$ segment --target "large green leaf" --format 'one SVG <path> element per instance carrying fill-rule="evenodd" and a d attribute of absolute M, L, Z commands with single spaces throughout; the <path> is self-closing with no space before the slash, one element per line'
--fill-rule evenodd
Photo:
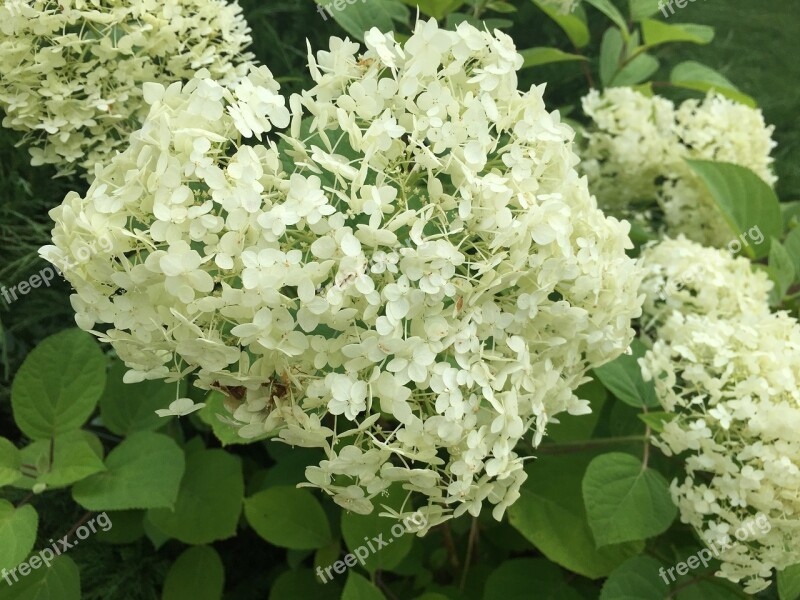
<path fill-rule="evenodd" d="M 224 587 L 224 566 L 219 555 L 212 547 L 206 546 L 191 547 L 182 553 L 172 565 L 165 579 L 161 600 L 221 600 Z"/>
<path fill-rule="evenodd" d="M 21 430 L 32 439 L 46 439 L 61 433 L 80 428 L 90 417 L 103 391 L 106 380 L 106 359 L 92 335 L 77 329 L 69 329 L 45 339 L 28 355 L 17 373 L 12 386 L 12 407 L 15 421 Z"/>
<path fill-rule="evenodd" d="M 244 484 L 241 461 L 238 457 L 218 449 L 194 451 L 186 456 L 186 469 L 174 509 L 150 509 L 148 517 L 156 527 L 169 536 L 189 544 L 206 544 L 234 536 L 241 512 L 244 493 Z"/>
<path fill-rule="evenodd" d="M 307 490 L 286 486 L 277 486 L 260 492 L 246 500 L 244 510 L 246 518 L 259 536 L 276 546 L 300 550 L 321 548 L 331 543 L 332 537 L 328 519 L 321 505 L 314 495 Z"/>
<path fill-rule="evenodd" d="M 165 408 L 176 398 L 176 384 L 168 384 L 160 380 L 148 380 L 140 383 L 130 384 L 123 383 L 123 376 L 127 369 L 121 361 L 115 361 L 110 369 L 105 390 L 99 402 L 101 417 L 104 425 L 114 433 L 123 437 L 138 431 L 155 431 L 166 425 L 169 421 L 156 415 L 155 410 Z"/>
<path fill-rule="evenodd" d="M 15 567 L 26 558 L 33 548 L 36 539 L 38 524 L 38 515 L 35 509 L 29 504 L 16 508 L 8 501 L 0 499 L 0 569 L 11 569 Z M 6 587 L 3 583 L 0 587 Z"/>
<path fill-rule="evenodd" d="M 771 238 L 780 239 L 783 223 L 778 199 L 773 189 L 751 170 L 735 164 L 711 161 L 687 160 L 688 165 L 700 178 L 708 189 L 721 213 L 736 236 L 742 236 L 747 243 L 740 244 L 748 255 L 754 258 L 762 258 L 768 254 Z M 758 231 L 759 235 L 748 236 L 749 230 Z M 755 244 L 755 237 L 764 240 L 759 244 Z"/>
<path fill-rule="evenodd" d="M 52 443 L 47 440 L 40 440 L 32 443 L 21 451 L 22 463 L 35 466 L 37 470 L 35 478 L 26 475 L 15 481 L 14 486 L 31 490 L 35 484 L 45 484 L 49 488 L 58 488 L 71 485 L 105 469 L 101 454 L 98 454 L 98 439 L 91 433 L 79 429 L 55 436 Z M 26 474 L 33 474 L 32 469 L 25 469 Z M 53 459 L 51 466 L 51 446 Z"/>
<path fill-rule="evenodd" d="M 612 572 L 603 586 L 600 596 L 600 600 L 663 600 L 669 595 L 669 579 L 665 580 L 659 573 L 664 567 L 656 560 L 647 556 L 637 556 L 628 560 Z M 664 572 L 664 577 L 668 576 Z"/>
<path fill-rule="evenodd" d="M 464 0 L 402 0 L 405 4 L 413 8 L 419 8 L 421 12 L 438 20 L 441 20 L 451 13 L 458 9 L 464 4 Z"/>
<path fill-rule="evenodd" d="M 369 580 L 352 571 L 348 575 L 347 580 L 340 600 L 386 600 L 385 595 L 374 585 Z"/>
<path fill-rule="evenodd" d="M 624 46 L 624 41 L 618 28 L 609 28 L 604 34 L 601 42 L 599 62 L 599 66 L 600 80 L 604 87 L 608 86 L 619 69 L 622 53 Z"/>
<path fill-rule="evenodd" d="M 755 99 L 743 93 L 725 77 L 715 70 L 695 61 L 685 61 L 675 66 L 670 75 L 670 82 L 675 86 L 705 92 L 713 89 L 729 98 L 752 107 L 756 106 Z"/>
<path fill-rule="evenodd" d="M 10 484 L 17 480 L 20 476 L 21 455 L 19 449 L 6 438 L 0 437 L 0 487 Z"/>
<path fill-rule="evenodd" d="M 69 556 L 61 555 L 54 559 L 49 567 L 43 565 L 26 576 L 22 577 L 10 587 L 4 583 L 0 583 L 0 600 L 81 600 L 80 574 L 77 566 Z M 13 582 L 13 577 L 9 576 Z"/>
<path fill-rule="evenodd" d="M 334 582 L 322 583 L 315 575 L 311 569 L 303 568 L 286 571 L 277 578 L 270 589 L 269 600 L 297 600 L 302 599 L 325 600 L 340 600 L 341 587 Z"/>
<path fill-rule="evenodd" d="M 408 7 L 399 0 L 375 0 L 350 2 L 345 0 L 315 0 L 318 6 L 318 12 L 325 21 L 332 17 L 344 30 L 354 38 L 363 42 L 365 33 L 375 26 L 382 32 L 394 31 L 394 22 L 407 23 L 410 15 Z"/>
<path fill-rule="evenodd" d="M 613 361 L 594 369 L 594 373 L 607 389 L 613 393 L 617 398 L 633 407 L 654 407 L 659 405 L 656 395 L 653 381 L 645 382 L 637 360 L 646 354 L 646 348 L 637 338 L 631 344 L 631 354 L 622 354 Z"/>
<path fill-rule="evenodd" d="M 587 46 L 590 40 L 590 34 L 585 17 L 579 9 L 569 14 L 561 14 L 558 9 L 539 0 L 531 0 L 535 5 L 552 19 L 566 34 L 572 43 L 577 48 L 581 48 Z"/>
<path fill-rule="evenodd" d="M 667 482 L 661 474 L 650 468 L 644 468 L 640 461 L 630 454 L 615 452 L 598 456 L 588 466 L 582 484 L 582 491 L 589 522 L 597 546 L 647 539 L 663 533 L 677 516 L 677 508 L 672 501 Z"/>
<path fill-rule="evenodd" d="M 89 510 L 106 511 L 171 507 L 175 504 L 185 465 L 183 452 L 172 439 L 165 435 L 151 432 L 136 432 L 111 451 L 106 461 L 107 471 L 95 475 L 75 485 L 73 489 L 73 499 Z"/>
<path fill-rule="evenodd" d="M 535 600 L 581 600 L 582 596 L 567 584 L 561 570 L 553 563 L 541 558 L 518 558 L 504 561 L 490 573 L 486 581 L 482 600 L 529 600 L 533 597 L 531 583 L 535 582 Z"/>
<path fill-rule="evenodd" d="M 777 587 L 780 600 L 796 600 L 800 599 L 800 564 L 796 564 L 788 567 L 782 570 L 777 572 Z"/>
<path fill-rule="evenodd" d="M 593 579 L 604 578 L 627 559 L 640 553 L 645 544 L 638 542 L 611 545 L 597 549 L 587 518 L 581 491 L 582 477 L 594 452 L 582 452 L 570 454 L 547 456 L 525 466 L 528 477 L 521 489 L 521 497 L 509 509 L 509 522 L 516 529 L 550 560 L 569 570 Z"/>

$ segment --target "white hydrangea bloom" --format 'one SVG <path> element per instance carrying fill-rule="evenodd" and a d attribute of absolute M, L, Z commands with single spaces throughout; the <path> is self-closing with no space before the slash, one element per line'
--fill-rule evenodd
<path fill-rule="evenodd" d="M 646 329 L 660 325 L 675 311 L 684 314 L 705 315 L 722 318 L 733 318 L 743 314 L 765 314 L 769 312 L 769 295 L 773 285 L 764 270 L 755 270 L 748 259 L 734 256 L 727 251 L 703 246 L 680 236 L 675 239 L 667 238 L 644 249 L 641 256 L 645 274 L 640 290 L 645 295 L 643 324 Z"/>
<path fill-rule="evenodd" d="M 668 455 L 686 453 L 686 478 L 672 482 L 671 490 L 684 522 L 691 524 L 701 536 L 720 550 L 722 565 L 718 574 L 735 582 L 743 581 L 747 592 L 754 593 L 768 586 L 771 571 L 800 562 L 800 465 L 800 324 L 786 314 L 744 313 L 733 319 L 674 312 L 658 330 L 658 339 L 641 363 L 646 378 L 653 378 L 662 406 L 677 416 L 665 426 L 658 444 Z M 745 526 L 757 518 L 765 520 L 758 528 Z"/>
<path fill-rule="evenodd" d="M 497 519 L 517 499 L 525 474 L 514 446 L 529 433 L 537 445 L 552 415 L 585 413 L 589 406 L 574 394 L 589 369 L 617 357 L 634 335 L 629 322 L 641 314 L 640 269 L 624 252 L 631 247 L 627 223 L 604 217 L 577 171 L 572 130 L 544 107 L 542 85 L 520 94 L 516 74 L 522 63 L 509 37 L 461 24 L 456 31 L 440 30 L 434 20 L 419 23 L 404 47 L 375 29 L 367 33 L 367 52 L 348 40 L 332 38 L 329 50 L 308 57 L 315 88 L 290 98 L 291 115 L 265 67 L 229 90 L 205 79 L 149 89 L 150 114 L 126 151 L 99 173 L 85 198 L 72 193 L 52 214 L 56 224 L 46 257 L 57 261 L 102 232 L 113 240 L 113 250 L 95 255 L 64 273 L 77 290 L 72 300 L 81 328 L 110 325 L 104 335 L 131 369 L 127 379 L 195 377 L 200 387 L 236 390 L 233 415 L 245 437 L 273 433 L 292 445 L 323 448 L 328 458 L 307 471 L 307 479 L 351 511 L 371 512 L 375 498 L 395 482 L 424 497 L 423 511 L 429 527 L 468 510 L 476 516 L 487 499 Z M 278 144 L 258 135 L 290 125 Z"/>
<path fill-rule="evenodd" d="M 771 186 L 776 182 L 770 153 L 775 146 L 772 136 L 774 128 L 765 124 L 762 112 L 710 92 L 703 101 L 687 100 L 676 108 L 671 101 L 657 96 L 650 97 L 629 88 L 612 88 L 600 93 L 593 89 L 583 100 L 584 111 L 594 122 L 586 133 L 582 168 L 590 180 L 590 186 L 602 207 L 617 215 L 632 218 L 646 208 L 659 206 L 669 235 L 685 234 L 688 238 L 709 246 L 722 247 L 736 237 L 700 180 L 685 163 L 686 159 L 724 161 L 750 168 Z"/>
<path fill-rule="evenodd" d="M 6 112 L 2 125 L 24 132 L 34 164 L 55 164 L 61 174 L 73 172 L 78 165 L 90 179 L 97 163 L 106 163 L 117 151 L 126 147 L 129 133 L 138 128 L 148 109 L 140 87 L 146 82 L 168 83 L 191 78 L 196 70 L 206 68 L 212 78 L 223 83 L 232 83 L 242 76 L 252 55 L 242 52 L 251 40 L 248 27 L 237 4 L 222 0 L 28 0 L 0 7 L 0 107 Z"/>

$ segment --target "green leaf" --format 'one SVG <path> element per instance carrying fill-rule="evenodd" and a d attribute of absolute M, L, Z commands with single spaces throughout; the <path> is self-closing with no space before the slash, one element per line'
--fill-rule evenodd
<path fill-rule="evenodd" d="M 381 32 L 389 32 L 394 30 L 394 22 L 408 23 L 410 14 L 408 8 L 399 0 L 375 0 L 350 2 L 346 0 L 314 0 L 319 6 L 318 12 L 325 22 L 331 17 L 352 37 L 362 42 L 364 41 L 364 33 L 376 26 Z"/>
<path fill-rule="evenodd" d="M 385 595 L 367 579 L 357 573 L 350 571 L 340 600 L 386 600 Z"/>
<path fill-rule="evenodd" d="M 300 568 L 282 573 L 275 581 L 270 590 L 269 600 L 296 600 L 300 599 L 329 600 L 340 600 L 340 587 L 333 583 L 324 584 L 318 580 L 311 569 Z"/>
<path fill-rule="evenodd" d="M 52 489 L 71 485 L 106 469 L 101 456 L 97 454 L 94 443 L 98 440 L 93 434 L 80 430 L 76 430 L 56 436 L 53 443 L 53 465 L 50 465 L 51 442 L 47 440 L 35 441 L 20 452 L 23 464 L 36 466 L 38 470 L 36 478 L 24 476 L 15 481 L 14 486 L 31 490 L 35 484 L 45 484 Z M 26 468 L 26 472 L 32 474 L 32 470 Z"/>
<path fill-rule="evenodd" d="M 174 441 L 166 435 L 150 432 L 138 432 L 133 434 L 110 452 L 106 460 L 107 471 L 93 476 L 75 485 L 73 489 L 73 499 L 88 510 L 105 511 L 171 507 L 175 504 L 185 467 L 183 452 Z"/>
<path fill-rule="evenodd" d="M 634 339 L 631 344 L 631 354 L 622 354 L 613 361 L 594 369 L 594 373 L 607 389 L 623 402 L 631 406 L 638 408 L 645 406 L 654 407 L 659 405 L 655 392 L 654 382 L 644 382 L 638 359 L 643 357 L 646 352 L 646 348 L 639 339 Z"/>
<path fill-rule="evenodd" d="M 647 539 L 663 533 L 677 516 L 677 507 L 673 504 L 667 482 L 661 474 L 650 468 L 645 468 L 637 458 L 629 454 L 618 452 L 612 452 L 597 457 L 588 466 L 582 484 L 582 491 L 589 521 L 597 546 Z"/>
<path fill-rule="evenodd" d="M 299 550 L 321 548 L 333 542 L 328 519 L 320 503 L 312 493 L 306 490 L 287 486 L 278 486 L 263 491 L 245 500 L 244 510 L 247 520 L 259 536 L 276 546 Z"/>
<path fill-rule="evenodd" d="M 637 415 L 639 419 L 649 426 L 654 432 L 661 433 L 664 429 L 664 423 L 667 423 L 677 417 L 677 413 L 657 412 L 650 412 L 648 413 L 641 413 Z"/>
<path fill-rule="evenodd" d="M 571 415 L 567 413 L 560 413 L 557 418 L 559 422 L 548 424 L 546 434 L 548 438 L 556 442 L 565 442 L 583 440 L 591 438 L 601 414 L 602 409 L 608 397 L 605 387 L 597 379 L 593 379 L 587 383 L 579 387 L 575 392 L 578 398 L 590 401 L 592 413 L 584 415 Z"/>
<path fill-rule="evenodd" d="M 78 568 L 70 556 L 62 555 L 54 559 L 48 569 L 43 565 L 26 576 L 22 577 L 10 588 L 4 581 L 0 586 L 0 600 L 81 600 L 80 576 Z"/>
<path fill-rule="evenodd" d="M 165 579 L 161 600 L 221 600 L 224 587 L 224 566 L 218 553 L 212 548 L 208 546 L 199 546 L 190 548 L 182 553 L 172 565 Z"/>
<path fill-rule="evenodd" d="M 795 269 L 795 276 L 800 279 L 800 227 L 799 227 L 792 230 L 786 238 L 783 244 L 786 251 L 791 259 Z"/>
<path fill-rule="evenodd" d="M 577 48 L 582 48 L 589 44 L 590 40 L 590 34 L 584 15 L 577 11 L 569 14 L 560 14 L 557 8 L 544 3 L 540 0 L 531 0 L 535 5 L 552 19 L 566 34 L 572 43 Z"/>
<path fill-rule="evenodd" d="M 779 304 L 789 289 L 795 281 L 796 275 L 795 263 L 787 250 L 777 239 L 773 238 L 770 244 L 768 268 L 768 272 L 770 277 L 775 284 L 773 291 L 775 298 L 774 304 Z"/>
<path fill-rule="evenodd" d="M 486 581 L 482 600 L 529 600 L 534 597 L 538 600 L 581 600 L 582 596 L 575 590 L 568 586 L 560 569 L 553 563 L 541 558 L 518 558 L 504 561 L 490 573 Z M 532 595 L 531 583 L 535 581 L 536 591 L 535 596 Z"/>
<path fill-rule="evenodd" d="M 627 28 L 627 22 L 622 14 L 610 0 L 585 0 L 586 3 L 593 6 L 604 14 L 618 27 L 619 27 L 624 38 L 627 39 L 629 35 Z"/>
<path fill-rule="evenodd" d="M 19 449 L 6 438 L 0 436 L 0 487 L 10 484 L 20 478 L 20 468 L 22 461 Z"/>
<path fill-rule="evenodd" d="M 675 86 L 702 92 L 706 92 L 712 89 L 729 98 L 752 107 L 756 106 L 755 99 L 741 92 L 726 78 L 714 69 L 695 61 L 686 61 L 674 66 L 670 76 L 670 82 Z"/>
<path fill-rule="evenodd" d="M 557 48 L 547 47 L 536 47 L 519 51 L 524 58 L 524 62 L 522 68 L 527 68 L 547 64 L 558 62 L 575 61 L 584 61 L 589 60 L 584 56 L 565 52 Z"/>
<path fill-rule="evenodd" d="M 712 578 L 710 579 L 696 582 L 677 590 L 676 600 L 752 600 L 753 596 L 743 592 L 740 585 L 718 578 Z"/>
<path fill-rule="evenodd" d="M 412 548 L 414 537 L 413 533 L 405 531 L 401 521 L 388 517 L 380 516 L 383 505 L 398 510 L 408 494 L 398 486 L 391 486 L 389 495 L 376 498 L 375 508 L 370 515 L 362 515 L 350 512 L 342 512 L 341 521 L 341 532 L 347 547 L 354 555 L 360 548 L 362 553 L 368 550 L 368 555 L 363 565 L 364 569 L 370 573 L 380 570 L 391 570 L 399 564 Z M 396 537 L 392 532 L 392 527 L 398 525 L 404 532 Z M 394 530 L 399 533 L 399 527 Z M 381 542 L 387 544 L 381 547 Z"/>
<path fill-rule="evenodd" d="M 89 334 L 77 329 L 69 329 L 45 339 L 31 351 L 19 369 L 12 385 L 12 407 L 15 421 L 21 430 L 33 440 L 47 439 L 59 434 L 80 428 L 90 417 L 104 388 L 106 380 L 106 359 L 93 337 Z"/>
<path fill-rule="evenodd" d="M 645 46 L 649 48 L 655 46 L 666 43 L 681 42 L 689 42 L 704 45 L 709 43 L 713 40 L 715 33 L 714 28 L 709 26 L 689 23 L 668 24 L 661 21 L 649 19 L 642 20 L 642 30 Z"/>
<path fill-rule="evenodd" d="M 402 0 L 405 4 L 413 8 L 418 7 L 421 12 L 438 20 L 442 20 L 449 14 L 459 9 L 464 4 L 464 0 Z"/>
<path fill-rule="evenodd" d="M 638 21 L 653 15 L 659 11 L 659 6 L 664 0 L 629 0 L 629 5 L 631 20 Z"/>
<path fill-rule="evenodd" d="M 777 572 L 777 587 L 780 600 L 798 600 L 800 597 L 800 564 L 787 567 L 782 570 Z"/>
<path fill-rule="evenodd" d="M 105 531 L 99 529 L 93 539 L 98 542 L 108 544 L 117 544 L 122 545 L 132 543 L 144 536 L 144 530 L 143 523 L 145 512 L 144 510 L 130 510 L 126 511 L 110 511 L 106 513 L 109 520 L 114 525 Z"/>
<path fill-rule="evenodd" d="M 760 236 L 749 236 L 751 240 L 763 236 L 761 244 L 743 244 L 745 252 L 753 258 L 764 258 L 769 252 L 770 238 L 780 238 L 782 233 L 782 218 L 778 199 L 773 189 L 753 172 L 747 168 L 729 163 L 709 161 L 686 160 L 690 167 L 698 175 L 710 192 L 718 208 L 736 236 L 748 237 L 747 231 L 760 231 Z"/>
<path fill-rule="evenodd" d="M 35 509 L 29 504 L 16 508 L 8 501 L 0 498 L 0 569 L 11 569 L 15 567 L 25 559 L 33 548 L 36 538 L 38 526 L 38 515 Z M 3 583 L 0 587 L 5 587 Z"/>
<path fill-rule="evenodd" d="M 186 469 L 174 509 L 150 509 L 148 517 L 156 527 L 169 536 L 188 544 L 206 544 L 234 536 L 241 512 L 244 493 L 244 484 L 241 461 L 238 457 L 218 449 L 195 451 L 186 457 Z"/>
<path fill-rule="evenodd" d="M 658 70 L 659 62 L 656 58 L 649 54 L 644 53 L 636 56 L 627 62 L 613 77 L 610 84 L 612 86 L 632 86 L 640 83 L 646 80 L 650 77 Z"/>
<path fill-rule="evenodd" d="M 628 560 L 612 572 L 603 586 L 600 596 L 600 600 L 663 600 L 669 593 L 669 586 L 658 573 L 662 566 L 657 560 L 647 556 L 637 556 Z"/>
<path fill-rule="evenodd" d="M 619 30 L 615 28 L 609 28 L 605 33 L 602 39 L 601 43 L 599 63 L 599 70 L 601 82 L 605 88 L 611 81 L 619 69 L 624 42 Z"/>
<path fill-rule="evenodd" d="M 155 410 L 167 407 L 176 397 L 176 384 L 168 384 L 160 380 L 151 380 L 133 384 L 123 383 L 123 376 L 127 369 L 121 361 L 115 361 L 110 369 L 105 390 L 99 402 L 101 418 L 105 427 L 114 433 L 123 437 L 138 431 L 155 431 L 165 426 L 169 420 L 157 416 Z"/>
<path fill-rule="evenodd" d="M 640 553 L 645 544 L 638 542 L 612 545 L 597 549 L 588 522 L 581 492 L 581 482 L 586 468 L 594 453 L 588 452 L 548 456 L 525 466 L 528 477 L 521 489 L 521 497 L 509 509 L 509 522 L 516 529 L 550 560 L 571 571 L 592 579 L 605 577 L 627 559 Z"/>
<path fill-rule="evenodd" d="M 223 393 L 216 391 L 212 391 L 204 401 L 205 406 L 196 413 L 202 421 L 211 427 L 215 437 L 219 440 L 223 447 L 240 444 L 241 445 L 251 444 L 273 436 L 274 434 L 265 434 L 252 438 L 244 438 L 238 433 L 240 429 L 221 419 L 231 419 L 233 415 L 224 407 L 224 401 L 225 397 Z"/>

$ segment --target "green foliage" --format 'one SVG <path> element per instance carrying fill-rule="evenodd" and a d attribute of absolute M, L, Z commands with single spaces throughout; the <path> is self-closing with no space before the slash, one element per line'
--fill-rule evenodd
<path fill-rule="evenodd" d="M 277 546 L 299 550 L 321 548 L 331 543 L 332 539 L 328 518 L 321 505 L 314 495 L 305 490 L 286 486 L 277 486 L 260 492 L 246 500 L 244 510 L 246 518 L 255 531 L 267 541 Z"/>
<path fill-rule="evenodd" d="M 69 556 L 64 555 L 56 558 L 48 568 L 41 566 L 26 577 L 23 577 L 11 587 L 4 584 L 0 585 L 0 600 L 81 600 L 81 593 L 80 574 L 77 566 Z"/>
<path fill-rule="evenodd" d="M 36 537 L 38 522 L 38 516 L 36 511 L 30 504 L 16 508 L 11 503 L 0 499 L 0 569 L 11 569 L 21 562 L 33 548 Z"/>
<path fill-rule="evenodd" d="M 219 555 L 213 548 L 206 546 L 196 546 L 186 550 L 175 561 L 167 574 L 163 591 L 162 600 L 221 600 L 224 587 L 224 566 Z"/>
<path fill-rule="evenodd" d="M 634 340 L 631 345 L 632 354 L 623 354 L 613 361 L 594 370 L 597 379 L 620 400 L 633 407 L 651 407 L 658 406 L 653 381 L 645 382 L 638 364 L 638 360 L 643 357 L 646 352 L 645 346 L 638 340 Z"/>

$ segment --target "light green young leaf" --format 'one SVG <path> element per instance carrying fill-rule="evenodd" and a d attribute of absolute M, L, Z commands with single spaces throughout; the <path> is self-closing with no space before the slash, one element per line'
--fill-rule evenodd
<path fill-rule="evenodd" d="M 573 45 L 577 48 L 582 48 L 589 44 L 590 40 L 590 33 L 586 23 L 585 14 L 579 9 L 576 10 L 569 14 L 562 14 L 554 7 L 544 3 L 540 0 L 531 0 L 535 5 L 552 19 L 566 34 Z"/>
<path fill-rule="evenodd" d="M 637 415 L 639 419 L 651 428 L 654 432 L 659 433 L 663 432 L 664 428 L 664 424 L 669 422 L 674 419 L 678 415 L 675 413 L 659 412 L 650 412 L 648 413 L 641 413 Z"/>
<path fill-rule="evenodd" d="M 702 92 L 706 92 L 712 89 L 733 100 L 752 107 L 756 106 L 755 100 L 737 89 L 730 81 L 714 69 L 695 61 L 686 61 L 674 66 L 670 76 L 670 82 L 675 86 Z"/>
<path fill-rule="evenodd" d="M 350 571 L 340 600 L 386 600 L 385 595 L 367 579 L 353 571 Z"/>
<path fill-rule="evenodd" d="M 78 329 L 68 329 L 45 339 L 31 351 L 19 369 L 12 385 L 12 406 L 15 422 L 24 433 L 33 440 L 48 439 L 59 434 L 80 428 L 90 417 L 105 386 L 106 378 L 106 360 L 97 343 L 91 335 Z"/>
<path fill-rule="evenodd" d="M 102 459 L 102 455 L 98 455 L 96 449 L 97 437 L 90 433 L 79 429 L 56 436 L 53 445 L 53 464 L 50 466 L 51 444 L 49 440 L 40 440 L 32 443 L 21 451 L 22 462 L 27 465 L 33 465 L 38 469 L 36 478 L 28 476 L 35 473 L 30 469 L 24 470 L 28 475 L 21 477 L 14 482 L 15 488 L 32 489 L 35 484 L 45 484 L 49 490 L 71 485 L 106 469 Z"/>
<path fill-rule="evenodd" d="M 21 454 L 17 447 L 4 437 L 0 437 L 0 487 L 7 485 L 13 482 L 20 478 Z"/>
<path fill-rule="evenodd" d="M 715 33 L 713 27 L 698 24 L 686 23 L 668 24 L 661 21 L 650 19 L 644 19 L 642 22 L 642 30 L 645 46 L 649 48 L 665 43 L 684 42 L 694 43 L 704 45 L 709 43 L 713 40 Z"/>
<path fill-rule="evenodd" d="M 0 587 L 0 600 L 81 600 L 81 593 L 80 574 L 77 566 L 69 556 L 62 555 L 55 558 L 49 567 L 42 566 L 24 577 L 19 577 L 19 581 L 10 586 L 3 583 Z"/>
<path fill-rule="evenodd" d="M 600 80 L 604 87 L 607 87 L 619 69 L 624 43 L 622 36 L 617 28 L 609 28 L 605 33 L 601 42 L 599 64 Z"/>
<path fill-rule="evenodd" d="M 0 499 L 0 569 L 11 569 L 15 567 L 26 558 L 33 548 L 36 538 L 38 526 L 38 515 L 35 509 L 29 504 L 16 508 L 8 500 Z M 0 588 L 6 588 L 6 583 L 0 582 Z"/>
<path fill-rule="evenodd" d="M 795 277 L 800 279 L 800 227 L 793 229 L 786 238 L 783 245 L 792 261 L 795 268 Z"/>
<path fill-rule="evenodd" d="M 634 339 L 631 344 L 631 354 L 623 354 L 613 361 L 602 366 L 594 369 L 594 373 L 607 389 L 623 402 L 634 407 L 655 407 L 659 405 L 656 395 L 653 381 L 645 382 L 638 361 L 646 352 L 646 348 L 640 340 Z"/>
<path fill-rule="evenodd" d="M 633 542 L 606 546 L 597 548 L 588 522 L 581 491 L 582 477 L 594 452 L 575 453 L 549 456 L 528 464 L 525 468 L 528 478 L 521 488 L 521 497 L 508 510 L 510 524 L 550 560 L 571 571 L 592 579 L 604 578 L 627 559 L 640 553 L 644 546 L 643 542 Z"/>
<path fill-rule="evenodd" d="M 161 600 L 220 600 L 223 594 L 225 573 L 223 563 L 218 553 L 210 546 L 198 546 L 187 549 L 175 560 L 166 576 Z"/>
<path fill-rule="evenodd" d="M 650 468 L 644 468 L 639 459 L 627 453 L 613 452 L 596 457 L 588 466 L 582 484 L 582 490 L 589 522 L 597 547 L 649 538 L 664 533 L 678 514 L 670 495 L 668 484 L 661 474 Z"/>
<path fill-rule="evenodd" d="M 244 495 L 244 484 L 241 461 L 238 457 L 218 449 L 194 451 L 186 457 L 186 468 L 174 509 L 150 509 L 148 517 L 156 527 L 169 536 L 188 544 L 207 544 L 234 536 L 241 512 Z"/>
<path fill-rule="evenodd" d="M 640 21 L 653 15 L 659 11 L 659 6 L 664 0 L 629 0 L 629 5 L 631 20 L 636 21 Z"/>
<path fill-rule="evenodd" d="M 588 59 L 584 56 L 565 52 L 557 48 L 545 47 L 537 47 L 518 51 L 524 57 L 524 62 L 522 68 L 527 68 L 547 64 L 558 62 L 575 61 L 587 61 Z"/>
<path fill-rule="evenodd" d="M 626 63 L 614 76 L 610 83 L 611 86 L 619 87 L 624 86 L 632 86 L 643 82 L 652 76 L 659 69 L 659 62 L 656 58 L 649 54 L 639 54 Z"/>
<path fill-rule="evenodd" d="M 299 550 L 321 548 L 331 543 L 332 539 L 331 531 L 327 516 L 317 498 L 308 490 L 285 486 L 277 486 L 260 492 L 245 500 L 244 512 L 247 520 L 259 536 L 276 546 Z"/>
<path fill-rule="evenodd" d="M 648 556 L 637 556 L 628 560 L 612 572 L 603 586 L 600 596 L 600 600 L 664 600 L 670 589 L 659 575 L 662 565 L 656 560 Z"/>
<path fill-rule="evenodd" d="M 729 163 L 709 161 L 688 160 L 689 167 L 698 175 L 708 189 L 721 213 L 736 236 L 745 235 L 749 230 L 758 228 L 764 240 L 759 245 L 754 242 L 743 245 L 746 253 L 752 258 L 762 258 L 768 255 L 771 238 L 780 238 L 782 233 L 782 218 L 778 199 L 773 189 L 752 171 L 744 167 Z"/>
<path fill-rule="evenodd" d="M 133 434 L 110 452 L 106 460 L 107 471 L 95 475 L 76 484 L 72 491 L 74 500 L 88 510 L 107 511 L 170 507 L 174 505 L 185 466 L 183 452 L 169 436 L 151 432 L 138 432 Z"/>

